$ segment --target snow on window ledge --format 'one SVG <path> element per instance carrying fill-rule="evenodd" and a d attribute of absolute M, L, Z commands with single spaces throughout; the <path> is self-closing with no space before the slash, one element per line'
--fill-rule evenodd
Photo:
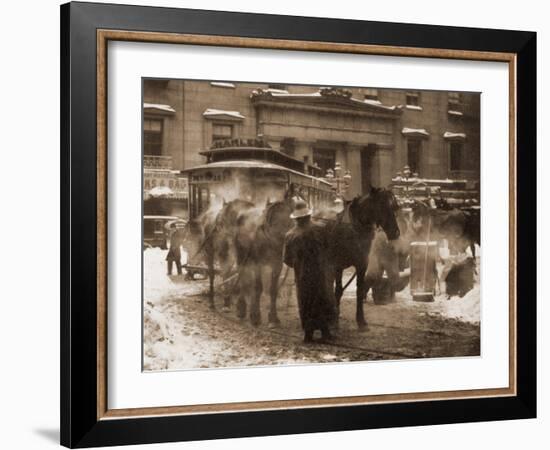
<path fill-rule="evenodd" d="M 460 111 L 452 110 L 448 110 L 448 114 L 450 115 L 459 116 L 463 116 L 463 113 Z"/>
<path fill-rule="evenodd" d="M 206 118 L 219 117 L 223 118 L 224 117 L 235 119 L 239 119 L 240 120 L 245 119 L 245 116 L 240 113 L 241 112 L 235 111 L 222 110 L 209 108 L 203 112 L 203 116 Z"/>
<path fill-rule="evenodd" d="M 275 94 L 289 94 L 289 91 L 284 89 L 268 88 L 263 90 L 266 92 L 269 92 Z"/>
<path fill-rule="evenodd" d="M 235 84 L 227 82 L 211 82 L 210 85 L 216 87 L 229 88 L 234 89 L 236 88 Z"/>
<path fill-rule="evenodd" d="M 170 113 L 174 113 L 176 112 L 174 108 L 173 108 L 169 105 L 164 104 L 160 104 L 144 103 L 143 106 L 144 109 L 150 109 L 162 111 Z"/>
<path fill-rule="evenodd" d="M 414 105 L 405 105 L 406 107 L 406 109 L 420 111 L 424 110 L 422 106 Z"/>
<path fill-rule="evenodd" d="M 443 136 L 445 139 L 456 140 L 462 140 L 466 139 L 466 134 L 464 133 L 458 133 L 447 131 L 443 134 Z"/>
<path fill-rule="evenodd" d="M 402 129 L 402 134 L 405 136 L 429 137 L 429 132 L 425 129 L 417 129 L 405 127 Z"/>

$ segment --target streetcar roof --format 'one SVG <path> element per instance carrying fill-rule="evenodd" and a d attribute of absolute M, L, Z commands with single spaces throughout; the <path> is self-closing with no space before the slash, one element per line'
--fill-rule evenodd
<path fill-rule="evenodd" d="M 215 147 L 200 152 L 198 153 L 204 156 L 218 156 L 223 157 L 228 154 L 236 152 L 241 153 L 250 153 L 252 154 L 256 153 L 261 155 L 266 154 L 275 155 L 283 160 L 300 165 L 305 164 L 302 160 L 293 157 L 278 150 L 268 147 L 240 146 L 228 146 L 226 147 Z M 259 160 L 265 160 L 262 156 Z M 226 161 L 231 159 L 225 159 Z"/>
<path fill-rule="evenodd" d="M 234 160 L 232 161 L 222 161 L 205 164 L 182 170 L 181 173 L 189 173 L 197 170 L 230 168 L 239 169 L 251 169 L 255 168 L 258 169 L 274 170 L 292 173 L 296 175 L 310 179 L 316 180 L 328 187 L 332 187 L 330 183 L 320 178 L 305 174 L 288 168 L 264 161 L 252 160 Z"/>
<path fill-rule="evenodd" d="M 143 217 L 144 219 L 155 220 L 182 220 L 178 217 L 174 216 L 152 215 L 144 215 Z"/>
<path fill-rule="evenodd" d="M 198 153 L 207 157 L 210 163 L 235 160 L 240 161 L 245 160 L 260 161 L 274 164 L 306 174 L 305 166 L 314 171 L 312 175 L 317 177 L 322 174 L 320 168 L 310 165 L 299 159 L 293 157 L 285 153 L 265 145 L 263 146 L 237 145 L 247 141 L 236 139 L 229 142 L 233 143 L 235 140 L 235 145 L 231 145 L 219 147 L 214 147 Z"/>

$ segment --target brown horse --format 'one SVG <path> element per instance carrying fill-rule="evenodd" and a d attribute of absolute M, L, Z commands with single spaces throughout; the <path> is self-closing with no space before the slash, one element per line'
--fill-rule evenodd
<path fill-rule="evenodd" d="M 235 245 L 235 237 L 241 225 L 243 215 L 250 214 L 257 209 L 252 203 L 238 199 L 228 202 L 224 201 L 220 210 L 210 209 L 197 218 L 188 223 L 188 250 L 193 260 L 199 257 L 206 263 L 209 280 L 209 294 L 210 306 L 214 309 L 214 280 L 217 272 L 221 273 L 222 283 L 224 290 L 224 308 L 229 308 L 232 291 L 232 284 L 228 282 L 233 278 L 238 265 L 238 257 Z"/>
<path fill-rule="evenodd" d="M 403 290 L 409 283 L 409 276 L 401 276 L 401 271 L 408 267 L 409 246 L 412 239 L 409 230 L 408 223 L 404 214 L 400 210 L 397 214 L 397 220 L 400 230 L 400 236 L 398 241 L 389 241 L 385 233 L 380 229 L 375 232 L 375 236 L 372 243 L 369 256 L 369 263 L 365 277 L 365 289 L 364 294 L 366 296 L 371 288 L 373 289 L 373 299 L 375 303 L 382 303 L 393 300 L 396 292 Z M 379 294 L 384 292 L 388 298 L 383 298 Z M 385 272 L 387 279 L 383 277 Z"/>
<path fill-rule="evenodd" d="M 220 264 L 224 290 L 224 308 L 229 308 L 231 301 L 231 296 L 235 287 L 240 288 L 239 296 L 244 296 L 245 286 L 241 286 L 247 279 L 241 276 L 246 257 L 237 245 L 237 236 L 250 236 L 253 232 L 261 212 L 257 209 L 253 203 L 244 200 L 236 199 L 229 202 L 224 202 L 221 210 L 217 214 L 212 235 L 207 246 L 207 264 L 209 268 L 210 296 L 213 305 L 214 293 L 214 285 L 215 271 L 214 266 L 216 258 Z M 228 281 L 236 270 L 238 274 L 237 283 L 228 285 Z"/>
<path fill-rule="evenodd" d="M 261 321 L 259 304 L 263 289 L 262 278 L 262 269 L 269 268 L 271 272 L 271 281 L 270 290 L 271 304 L 268 319 L 270 324 L 278 324 L 276 304 L 278 293 L 278 282 L 282 269 L 282 254 L 285 234 L 292 227 L 291 212 L 291 200 L 266 203 L 265 209 L 259 208 L 252 203 L 244 200 L 237 199 L 229 202 L 224 202 L 218 213 L 208 212 L 189 225 L 194 237 L 200 241 L 199 252 L 203 254 L 208 268 L 210 287 L 210 305 L 214 308 L 214 279 L 218 268 L 221 273 L 225 308 L 230 307 L 232 295 L 237 295 L 237 317 L 244 318 L 247 314 L 247 305 L 250 305 L 250 319 L 252 324 L 258 325 Z"/>
<path fill-rule="evenodd" d="M 247 309 L 247 296 L 250 304 L 250 320 L 253 325 L 261 324 L 260 301 L 263 290 L 262 272 L 266 268 L 270 269 L 271 278 L 269 291 L 270 295 L 270 307 L 268 318 L 270 325 L 278 325 L 280 322 L 277 315 L 277 301 L 279 286 L 279 279 L 283 265 L 283 249 L 285 234 L 292 226 L 290 215 L 292 210 L 291 201 L 267 202 L 265 209 L 259 220 L 246 214 L 241 217 L 241 226 L 236 234 L 237 263 L 239 267 L 239 298 L 237 306 L 237 315 L 242 318 L 246 317 Z"/>

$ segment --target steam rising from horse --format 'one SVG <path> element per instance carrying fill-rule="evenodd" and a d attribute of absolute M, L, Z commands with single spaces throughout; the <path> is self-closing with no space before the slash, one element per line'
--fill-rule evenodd
<path fill-rule="evenodd" d="M 237 305 L 237 315 L 243 319 L 246 315 L 247 302 L 244 296 L 247 292 L 250 306 L 250 320 L 253 325 L 257 325 L 261 322 L 260 307 L 260 302 L 263 289 L 262 273 L 265 268 L 270 269 L 270 308 L 268 316 L 269 323 L 275 325 L 279 324 L 276 305 L 279 287 L 279 279 L 283 265 L 283 248 L 285 235 L 292 225 L 290 215 L 292 210 L 290 201 L 279 201 L 274 203 L 268 202 L 260 220 L 253 221 L 252 225 L 255 229 L 243 226 L 239 230 L 236 237 L 236 244 L 239 268 L 239 279 L 244 282 L 239 286 L 240 292 L 239 301 Z M 254 289 L 250 289 L 246 280 L 252 280 L 254 284 Z M 251 223 L 250 219 L 243 216 L 243 223 Z"/>
<path fill-rule="evenodd" d="M 206 214 L 201 219 L 202 231 L 200 235 L 203 241 L 201 248 L 205 255 L 209 273 L 211 306 L 214 307 L 214 290 L 215 264 L 217 260 L 224 281 L 228 280 L 233 269 L 237 270 L 237 281 L 231 290 L 226 283 L 224 305 L 229 306 L 231 293 L 238 291 L 237 315 L 243 319 L 249 313 L 251 323 L 257 325 L 261 322 L 260 311 L 260 301 L 263 290 L 262 272 L 266 267 L 271 270 L 269 319 L 270 324 L 278 324 L 277 303 L 279 280 L 283 265 L 283 248 L 285 235 L 293 224 L 290 218 L 292 203 L 291 199 L 266 204 L 264 208 L 258 208 L 253 203 L 238 199 L 224 204 L 214 219 Z M 343 293 L 342 274 L 344 269 L 351 266 L 355 267 L 357 272 L 357 297 L 356 320 L 360 329 L 366 326 L 363 308 L 363 299 L 365 295 L 365 274 L 368 264 L 368 255 L 376 227 L 381 227 L 392 241 L 400 236 L 395 214 L 397 204 L 392 193 L 384 189 L 372 189 L 365 195 L 354 199 L 349 206 L 350 224 L 339 221 L 328 221 L 325 228 L 330 237 L 331 246 L 330 250 L 336 281 L 335 292 L 338 307 Z"/>
<path fill-rule="evenodd" d="M 460 252 L 465 250 L 469 245 L 473 256 L 475 259 L 475 244 L 480 245 L 480 217 L 479 210 L 472 208 L 467 210 L 454 208 L 448 204 L 435 210 L 430 209 L 424 202 L 416 202 L 413 207 L 413 226 L 416 235 L 424 240 L 429 238 L 435 240 L 447 239 L 451 248 Z"/>
<path fill-rule="evenodd" d="M 224 202 L 221 209 L 213 216 L 211 212 L 204 213 L 193 225 L 192 232 L 194 239 L 202 241 L 197 251 L 204 255 L 209 274 L 211 306 L 214 307 L 214 281 L 217 264 L 221 273 L 224 287 L 224 306 L 229 308 L 232 295 L 238 294 L 237 315 L 241 318 L 245 318 L 249 309 L 251 323 L 258 325 L 261 321 L 259 304 L 263 290 L 262 271 L 267 267 L 271 273 L 270 293 L 271 303 L 268 319 L 271 324 L 279 324 L 276 306 L 278 291 L 278 281 L 283 267 L 282 256 L 285 235 L 292 225 L 290 216 L 292 209 L 290 200 L 265 203 L 265 208 L 260 208 L 247 201 L 237 199 L 229 202 Z M 236 277 L 234 284 L 229 282 Z"/>

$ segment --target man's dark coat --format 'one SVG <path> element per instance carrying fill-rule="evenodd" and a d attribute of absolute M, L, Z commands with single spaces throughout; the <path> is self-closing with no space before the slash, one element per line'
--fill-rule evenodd
<path fill-rule="evenodd" d="M 311 222 L 301 225 L 297 225 L 287 233 L 285 238 L 284 255 L 284 263 L 294 268 L 300 317 L 303 329 L 307 331 L 326 327 L 335 317 L 335 304 L 333 287 L 334 273 L 329 256 L 329 234 L 324 227 Z"/>

